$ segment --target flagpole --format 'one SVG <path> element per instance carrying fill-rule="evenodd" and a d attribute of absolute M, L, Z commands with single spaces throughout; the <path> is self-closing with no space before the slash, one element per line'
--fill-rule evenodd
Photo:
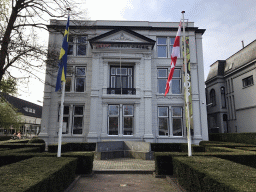
<path fill-rule="evenodd" d="M 61 88 L 62 92 L 61 99 L 60 114 L 59 125 L 58 140 L 58 146 L 57 157 L 61 157 L 61 151 L 62 135 L 63 119 L 64 104 L 65 88 L 65 81 L 62 81 L 62 90 Z M 67 8 L 68 12 L 68 19 L 70 14 L 71 9 L 69 8 Z"/>
<path fill-rule="evenodd" d="M 187 132 L 188 148 L 188 156 L 192 156 L 191 143 L 190 125 L 190 121 L 189 106 L 189 102 L 188 93 L 189 95 L 188 89 L 188 85 L 187 68 L 187 63 L 186 48 L 185 31 L 184 19 L 184 15 L 185 11 L 182 11 L 183 19 L 183 34 L 184 50 L 184 63 L 185 77 L 184 82 L 185 80 L 185 89 L 186 87 L 185 94 L 185 103 L 186 115 L 187 119 L 186 120 Z"/>
<path fill-rule="evenodd" d="M 61 149 L 62 137 L 62 133 L 63 119 L 63 115 L 64 103 L 65 87 L 65 81 L 63 81 L 62 84 L 62 89 L 61 102 L 60 113 L 59 126 L 59 130 L 58 137 L 59 135 L 58 142 L 58 150 L 57 157 L 61 157 Z"/>

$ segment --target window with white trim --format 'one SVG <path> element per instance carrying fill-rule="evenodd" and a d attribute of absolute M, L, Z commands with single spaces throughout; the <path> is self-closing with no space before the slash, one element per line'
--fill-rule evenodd
<path fill-rule="evenodd" d="M 159 68 L 157 74 L 157 82 L 158 86 L 157 89 L 158 93 L 164 94 L 165 93 L 166 83 L 168 78 L 169 72 L 168 68 Z M 181 69 L 175 69 L 173 74 L 172 81 L 172 87 L 169 91 L 169 94 L 181 94 L 182 90 L 181 73 Z"/>
<path fill-rule="evenodd" d="M 157 57 L 160 58 L 170 58 L 171 56 L 173 46 L 175 39 L 175 37 L 157 37 Z"/>
<path fill-rule="evenodd" d="M 65 91 L 68 92 L 85 92 L 86 90 L 86 67 L 80 66 L 72 66 L 67 68 L 67 74 L 66 78 Z"/>
<path fill-rule="evenodd" d="M 169 108 L 168 106 L 159 106 L 158 109 L 158 132 L 159 136 L 172 136 L 170 137 L 177 136 L 183 136 L 183 114 L 182 107 L 179 107 L 177 106 Z M 171 115 L 169 112 L 170 108 L 171 110 Z M 171 128 L 171 132 L 170 130 Z"/>
<path fill-rule="evenodd" d="M 168 136 L 169 134 L 169 107 L 164 107 L 164 106 L 162 107 L 158 107 L 158 125 L 159 135 L 162 136 Z"/>
<path fill-rule="evenodd" d="M 125 105 L 122 104 L 118 105 L 109 105 L 108 108 L 108 135 L 121 135 L 119 134 L 126 135 L 133 135 L 134 129 L 134 106 L 132 105 Z"/>
<path fill-rule="evenodd" d="M 64 105 L 63 115 L 63 119 L 62 134 L 71 135 L 80 135 L 83 133 L 83 129 L 84 123 L 83 124 L 84 114 L 84 106 L 80 105 Z M 59 112 L 58 121 L 59 123 L 60 115 L 60 105 L 59 107 Z M 59 128 L 58 126 L 57 131 L 58 133 Z"/>
<path fill-rule="evenodd" d="M 69 36 L 68 45 L 68 55 L 77 56 L 86 56 L 87 46 L 87 36 L 77 36 L 71 35 Z"/>
<path fill-rule="evenodd" d="M 183 119 L 182 107 L 172 107 L 172 124 L 173 132 L 173 136 L 183 136 L 183 130 L 182 126 L 183 127 L 182 123 Z"/>

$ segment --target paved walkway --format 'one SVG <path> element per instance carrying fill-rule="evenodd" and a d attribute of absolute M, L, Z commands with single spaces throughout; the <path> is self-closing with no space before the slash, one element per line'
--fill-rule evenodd
<path fill-rule="evenodd" d="M 186 192 L 176 184 L 176 179 L 168 177 L 166 178 L 155 178 L 153 174 L 155 167 L 155 162 L 150 160 L 130 159 L 114 159 L 112 160 L 95 160 L 93 170 L 94 174 L 86 177 L 78 176 L 73 184 L 65 192 L 126 192 L 134 191 L 147 192 L 166 192 L 164 191 L 173 192 Z"/>

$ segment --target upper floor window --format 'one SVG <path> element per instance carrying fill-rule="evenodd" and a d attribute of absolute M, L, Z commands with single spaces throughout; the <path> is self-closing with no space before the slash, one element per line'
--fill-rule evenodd
<path fill-rule="evenodd" d="M 118 94 L 135 94 L 135 89 L 133 89 L 133 67 L 123 67 L 111 66 L 110 69 L 110 88 L 108 89 L 108 93 Z"/>
<path fill-rule="evenodd" d="M 215 90 L 213 89 L 211 89 L 210 94 L 210 102 L 212 105 L 210 106 L 215 106 L 216 104 L 216 97 Z"/>
<path fill-rule="evenodd" d="M 222 108 L 226 108 L 226 104 L 225 95 L 225 88 L 223 87 L 221 87 L 221 96 Z"/>
<path fill-rule="evenodd" d="M 248 76 L 250 77 L 245 78 L 242 80 L 243 84 L 243 87 L 247 87 L 253 85 L 254 84 L 253 80 L 253 76 Z"/>
<path fill-rule="evenodd" d="M 87 47 L 87 37 L 85 36 L 71 36 L 73 35 L 69 36 L 69 42 L 68 55 L 79 56 L 84 56 L 86 55 Z"/>
<path fill-rule="evenodd" d="M 173 46 L 175 39 L 176 38 L 168 37 L 157 37 L 157 57 L 162 58 L 170 58 L 171 56 Z"/>
<path fill-rule="evenodd" d="M 67 69 L 67 73 L 65 91 L 68 92 L 85 92 L 86 88 L 86 67 L 78 67 L 74 66 Z M 75 73 L 73 72 L 74 70 L 75 72 Z"/>
<path fill-rule="evenodd" d="M 157 77 L 158 89 L 158 93 L 165 93 L 166 84 L 168 77 L 168 68 L 164 68 L 162 69 L 158 69 Z M 175 69 L 174 72 L 172 80 L 172 87 L 169 92 L 171 92 L 173 94 L 180 94 L 181 92 L 181 70 L 179 69 Z"/>

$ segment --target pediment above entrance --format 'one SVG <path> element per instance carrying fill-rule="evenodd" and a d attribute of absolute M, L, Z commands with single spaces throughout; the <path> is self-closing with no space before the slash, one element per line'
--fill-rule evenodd
<path fill-rule="evenodd" d="M 153 49 L 155 42 L 155 41 L 145 36 L 126 28 L 119 28 L 95 37 L 89 40 L 90 44 L 93 49 L 107 48 L 111 49 L 112 48 L 119 48 L 144 49 Z"/>

